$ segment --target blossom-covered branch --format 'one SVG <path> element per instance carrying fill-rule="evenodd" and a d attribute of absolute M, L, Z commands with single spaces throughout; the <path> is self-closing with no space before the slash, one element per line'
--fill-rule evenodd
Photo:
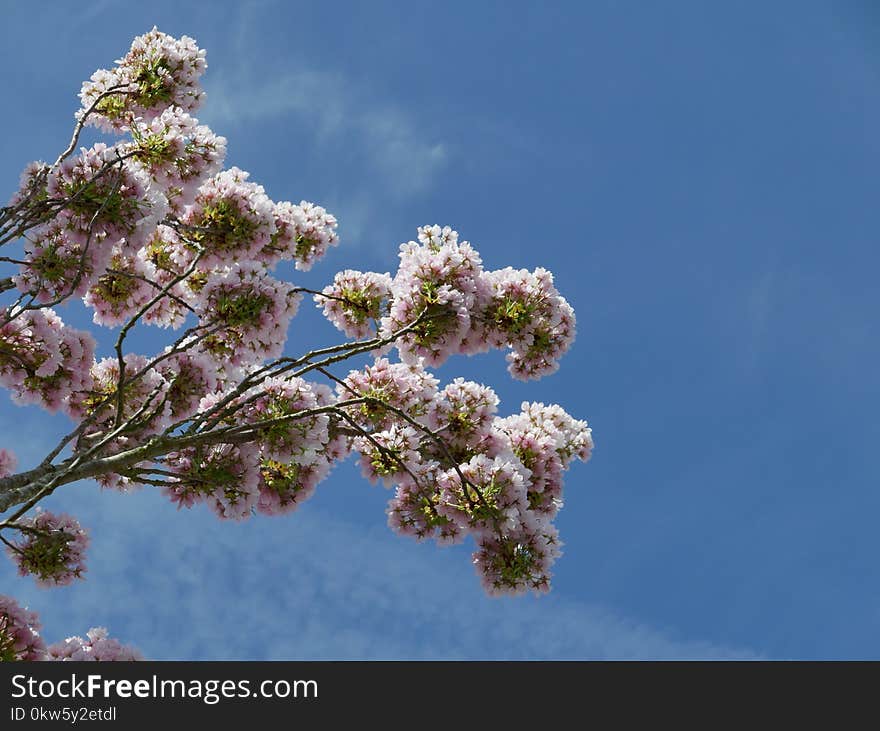
<path fill-rule="evenodd" d="M 223 167 L 228 142 L 193 117 L 204 98 L 199 81 L 206 68 L 205 54 L 190 37 L 173 38 L 154 29 L 136 40 L 114 68 L 99 70 L 83 85 L 72 140 L 52 164 L 28 164 L 8 205 L 0 209 L 0 245 L 17 246 L 21 253 L 0 258 L 10 270 L 0 281 L 0 325 L 0 382 L 15 402 L 65 414 L 74 424 L 36 466 L 18 472 L 13 453 L 0 448 L 0 538 L 20 570 L 44 585 L 64 584 L 84 576 L 87 533 L 72 516 L 51 514 L 38 505 L 56 490 L 79 480 L 94 479 L 107 489 L 154 488 L 181 507 L 207 506 L 225 520 L 296 511 L 339 461 L 355 453 L 365 477 L 394 491 L 386 512 L 390 527 L 402 535 L 448 543 L 473 537 L 477 572 L 490 595 L 547 591 L 561 543 L 552 521 L 562 506 L 562 475 L 575 459 L 590 459 L 592 431 L 558 406 L 526 402 L 511 416 L 498 416 L 499 399 L 489 386 L 457 378 L 443 387 L 431 370 L 457 355 L 505 349 L 510 375 L 524 381 L 553 373 L 575 338 L 575 315 L 546 270 L 486 269 L 476 248 L 448 226 L 422 226 L 414 240 L 401 244 L 396 272 L 340 271 L 323 290 L 298 286 L 290 277 L 311 268 L 338 242 L 336 218 L 313 202 L 275 202 L 243 169 Z M 36 620 L 6 597 L 0 600 L 0 656 L 72 658 L 87 654 L 112 656 L 115 645 L 100 631 L 52 650 L 35 641 Z M 348 340 L 297 354 L 294 319 L 306 295 Z M 102 357 L 92 333 L 66 325 L 54 307 L 75 300 L 91 311 L 94 326 L 116 331 L 114 348 Z M 131 332 L 144 327 L 180 331 L 165 347 L 151 354 L 127 352 Z M 90 126 L 115 137 L 76 151 L 83 130 Z"/>

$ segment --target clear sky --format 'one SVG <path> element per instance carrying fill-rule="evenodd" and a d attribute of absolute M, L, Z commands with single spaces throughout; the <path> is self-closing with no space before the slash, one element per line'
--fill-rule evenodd
<path fill-rule="evenodd" d="M 493 385 L 507 415 L 525 399 L 559 403 L 594 428 L 595 458 L 569 472 L 559 526 L 565 546 L 549 597 L 489 600 L 482 593 L 469 559 L 471 545 L 449 549 L 394 536 L 385 526 L 386 491 L 361 479 L 351 462 L 338 468 L 307 505 L 291 517 L 222 524 L 205 509 L 179 512 L 156 493 L 115 494 L 84 483 L 60 490 L 49 507 L 73 511 L 92 534 L 88 580 L 61 590 L 42 590 L 16 577 L 10 561 L 0 563 L 0 593 L 13 594 L 42 615 L 50 641 L 100 624 L 156 659 L 627 658 L 683 657 L 880 658 L 880 534 L 878 255 L 880 136 L 880 10 L 871 0 L 746 2 L 306 2 L 6 2 L 2 4 L 4 114 L 0 153 L 5 188 L 12 193 L 22 167 L 31 159 L 53 159 L 68 141 L 81 80 L 123 55 L 133 37 L 152 28 L 193 36 L 208 52 L 207 103 L 198 116 L 230 141 L 227 162 L 249 170 L 274 200 L 310 200 L 327 206 L 340 220 L 341 245 L 299 282 L 322 286 L 341 267 L 394 271 L 397 247 L 425 223 L 450 224 L 479 249 L 488 268 L 546 266 L 578 314 L 578 339 L 556 375 L 526 385 L 509 380 L 500 354 L 451 360 L 440 376 L 464 375 Z M 0 397 L 0 446 L 11 444 L 28 467 L 68 424 Z M 289 347 L 339 341 L 334 329 L 310 311 L 293 322 Z M 164 343 L 158 330 L 137 341 L 150 353 Z M 60 310 L 66 321 L 86 323 L 78 304 Z"/>

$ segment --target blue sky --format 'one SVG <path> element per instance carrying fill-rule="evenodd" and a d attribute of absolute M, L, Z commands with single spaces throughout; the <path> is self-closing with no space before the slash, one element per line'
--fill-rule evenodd
<path fill-rule="evenodd" d="M 0 592 L 13 594 L 42 614 L 50 640 L 103 624 L 153 658 L 264 659 L 769 657 L 774 658 L 880 658 L 878 402 L 877 241 L 880 145 L 880 12 L 872 2 L 766 2 L 348 3 L 123 3 L 4 3 L 2 84 L 7 93 L 0 158 L 10 193 L 27 161 L 52 158 L 67 144 L 81 80 L 125 53 L 131 38 L 152 28 L 193 36 L 208 52 L 207 103 L 198 116 L 230 140 L 227 162 L 249 170 L 275 200 L 305 198 L 326 206 L 339 217 L 341 245 L 299 282 L 321 286 L 341 267 L 395 270 L 397 246 L 425 223 L 450 224 L 479 249 L 488 268 L 546 266 L 578 314 L 578 339 L 557 374 L 536 383 L 511 382 L 499 354 L 451 361 L 440 377 L 462 375 L 492 384 L 508 414 L 524 399 L 557 402 L 595 428 L 595 459 L 570 471 L 559 525 L 565 545 L 550 597 L 497 600 L 484 597 L 469 562 L 470 546 L 442 549 L 396 537 L 385 526 L 385 491 L 362 480 L 351 463 L 339 468 L 304 508 L 292 517 L 220 524 L 206 509 L 179 513 L 156 493 L 102 494 L 90 483 L 67 487 L 51 504 L 75 513 L 93 534 L 88 581 L 49 592 L 16 577 L 9 562 L 0 565 Z M 1 399 L 0 432 L 27 464 L 37 461 L 66 423 Z M 290 348 L 337 341 L 334 330 L 309 311 L 293 322 Z M 60 312 L 70 322 L 86 322 L 76 305 Z M 141 346 L 156 351 L 161 337 L 149 330 Z"/>

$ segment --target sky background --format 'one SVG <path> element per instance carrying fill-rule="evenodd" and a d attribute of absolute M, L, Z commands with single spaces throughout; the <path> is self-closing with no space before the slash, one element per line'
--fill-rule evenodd
<path fill-rule="evenodd" d="M 74 512 L 93 535 L 87 582 L 47 591 L 16 577 L 10 561 L 0 562 L 0 589 L 40 613 L 50 642 L 100 624 L 155 659 L 303 659 L 880 658 L 880 507 L 877 234 L 880 217 L 880 9 L 871 1 L 478 2 L 25 3 L 1 1 L 4 107 L 0 162 L 9 194 L 27 161 L 54 158 L 68 143 L 81 82 L 125 53 L 133 37 L 151 29 L 194 37 L 208 53 L 207 102 L 197 116 L 229 139 L 227 163 L 249 170 L 274 200 L 312 200 L 338 216 L 341 244 L 306 276 L 280 270 L 305 286 L 323 286 L 342 267 L 394 272 L 398 246 L 424 224 L 450 224 L 479 249 L 487 268 L 546 266 L 578 314 L 578 339 L 556 375 L 523 385 L 508 378 L 501 353 L 453 360 L 438 373 L 445 382 L 459 374 L 494 386 L 508 415 L 525 399 L 558 403 L 594 427 L 595 457 L 569 471 L 559 526 L 565 546 L 549 597 L 489 599 L 470 565 L 471 544 L 445 549 L 395 536 L 385 525 L 386 492 L 363 481 L 351 462 L 337 468 L 309 503 L 292 516 L 222 524 L 205 508 L 181 512 L 153 491 L 122 495 L 83 482 L 60 490 L 46 507 Z M 16 406 L 0 398 L 0 445 L 14 448 L 24 467 L 34 465 L 68 427 L 63 418 Z M 307 306 L 291 328 L 290 351 L 339 341 L 335 330 Z M 152 353 L 167 343 L 164 331 L 149 331 L 134 343 Z M 77 304 L 60 309 L 65 321 L 83 326 L 89 319 Z"/>

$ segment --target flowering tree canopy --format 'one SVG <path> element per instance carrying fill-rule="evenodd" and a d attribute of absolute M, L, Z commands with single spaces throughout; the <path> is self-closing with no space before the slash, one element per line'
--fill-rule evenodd
<path fill-rule="evenodd" d="M 489 595 L 546 592 L 561 543 L 552 521 L 562 505 L 562 475 L 575 459 L 590 459 L 591 429 L 558 406 L 527 402 L 513 415 L 498 415 L 499 400 L 491 387 L 459 378 L 444 385 L 430 372 L 453 356 L 506 348 L 509 373 L 518 380 L 536 379 L 553 372 L 575 337 L 575 315 L 546 270 L 486 269 L 478 251 L 448 226 L 422 226 L 415 240 L 401 244 L 396 274 L 342 270 L 320 292 L 287 280 L 296 270 L 307 271 L 338 241 L 336 218 L 315 203 L 273 202 L 245 170 L 223 167 L 227 142 L 192 116 L 205 98 L 199 82 L 206 67 L 205 54 L 190 37 L 175 39 L 154 29 L 136 40 L 114 68 L 96 71 L 82 87 L 72 140 L 53 163 L 30 163 L 8 205 L 0 209 L 0 242 L 11 254 L 1 257 L 0 299 L 0 383 L 16 402 L 66 414 L 74 425 L 40 463 L 19 472 L 13 452 L 0 448 L 0 538 L 20 571 L 44 586 L 63 585 L 84 577 L 88 535 L 74 517 L 43 511 L 38 503 L 65 485 L 92 478 L 108 489 L 155 488 L 180 507 L 206 506 L 223 520 L 292 513 L 310 496 L 336 463 L 355 453 L 365 477 L 394 491 L 387 508 L 389 526 L 399 534 L 446 544 L 474 539 L 473 563 Z M 39 636 L 39 619 L 9 597 L 0 596 L 0 659 L 136 659 L 139 653 L 108 637 L 102 628 L 48 647 Z M 289 325 L 308 296 L 345 337 L 308 353 L 290 353 Z M 66 325 L 54 307 L 77 297 L 93 312 L 93 323 L 116 334 L 113 350 L 101 355 L 92 334 Z M 169 331 L 165 349 L 148 355 L 129 352 L 126 341 L 136 325 Z M 92 125 L 112 138 L 77 151 L 82 129 Z M 370 364 L 353 370 L 351 360 L 359 356 Z"/>

